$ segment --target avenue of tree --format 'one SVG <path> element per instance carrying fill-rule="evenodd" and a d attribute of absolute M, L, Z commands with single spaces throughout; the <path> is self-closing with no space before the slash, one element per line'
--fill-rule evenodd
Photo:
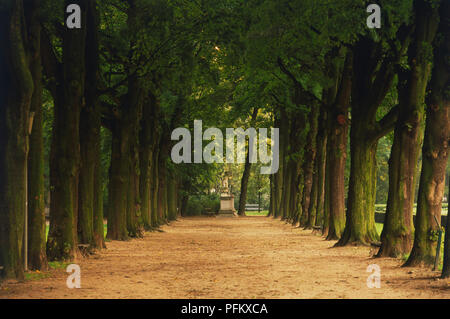
<path fill-rule="evenodd" d="M 30 270 L 46 270 L 50 261 L 71 261 L 80 254 L 80 248 L 91 253 L 106 247 L 105 241 L 135 238 L 187 214 L 190 200 L 195 196 L 219 189 L 224 164 L 174 164 L 171 159 L 171 132 L 180 126 L 193 130 L 194 120 L 202 119 L 204 127 L 279 127 L 280 170 L 272 176 L 259 176 L 248 156 L 233 184 L 239 188 L 238 212 L 243 216 L 249 196 L 260 201 L 263 193 L 268 193 L 269 215 L 299 227 L 321 231 L 326 240 L 337 240 L 336 246 L 378 244 L 378 257 L 408 257 L 405 266 L 434 265 L 439 228 L 446 226 L 442 277 L 450 277 L 450 225 L 440 225 L 442 204 L 448 177 L 450 130 L 450 2 L 442 0 L 379 0 L 382 10 L 381 29 L 369 29 L 366 24 L 368 1 L 340 0 L 193 0 L 2 0 L 0 4 L 0 123 L 0 278 L 24 278 L 24 261 L 26 256 Z M 377 194 L 377 150 L 387 139 L 389 153 L 386 215 L 381 237 L 376 230 L 375 209 Z M 68 4 L 77 4 L 81 9 L 81 28 L 67 28 Z M 50 218 L 47 238 L 45 211 L 47 205 Z M 106 239 L 103 232 L 105 219 L 107 223 Z"/>

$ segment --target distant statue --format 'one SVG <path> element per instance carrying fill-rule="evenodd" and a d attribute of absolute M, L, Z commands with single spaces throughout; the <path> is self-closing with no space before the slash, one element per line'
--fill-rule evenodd
<path fill-rule="evenodd" d="M 230 179 L 232 179 L 231 172 L 227 171 L 224 174 L 222 182 L 222 186 L 220 202 L 220 209 L 218 213 L 218 216 L 225 217 L 233 217 L 237 216 L 236 211 L 234 208 L 234 197 L 232 194 L 230 187 Z"/>
<path fill-rule="evenodd" d="M 228 194 L 229 192 L 229 188 L 228 177 L 226 174 L 222 182 L 222 191 L 223 193 Z"/>

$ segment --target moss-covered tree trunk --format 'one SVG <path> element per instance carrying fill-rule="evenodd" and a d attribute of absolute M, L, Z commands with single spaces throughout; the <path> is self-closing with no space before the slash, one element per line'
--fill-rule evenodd
<path fill-rule="evenodd" d="M 28 1 L 25 7 L 25 15 L 28 22 L 28 31 L 30 36 L 28 43 L 30 50 L 30 68 L 34 84 L 34 89 L 31 104 L 30 112 L 34 113 L 31 135 L 30 136 L 30 145 L 28 159 L 28 268 L 32 270 L 46 270 L 48 266 L 46 254 L 46 230 L 45 207 L 44 196 L 45 192 L 44 179 L 44 158 L 43 125 L 42 94 L 43 89 L 42 80 L 42 67 L 40 49 L 40 38 L 41 28 L 38 13 L 39 5 L 39 1 Z"/>
<path fill-rule="evenodd" d="M 374 217 L 376 186 L 376 153 L 378 140 L 393 129 L 396 121 L 398 107 L 393 107 L 382 119 L 377 121 L 377 112 L 392 84 L 399 55 L 390 55 L 394 52 L 383 52 L 383 43 L 375 41 L 369 37 L 361 37 L 353 47 L 353 76 L 352 83 L 351 116 L 352 125 L 350 135 L 351 167 L 348 195 L 348 204 L 344 231 L 336 246 L 351 245 L 368 245 L 373 242 L 379 242 L 379 236 L 376 230 Z"/>
<path fill-rule="evenodd" d="M 366 141 L 362 132 L 366 129 L 364 124 L 356 124 L 357 119 L 353 116 L 352 120 L 351 155 L 351 167 L 350 182 L 348 198 L 348 204 L 345 229 L 337 245 L 352 244 L 358 244 L 367 245 L 373 242 L 377 242 L 379 237 L 375 227 L 374 210 L 375 206 L 376 184 L 376 153 L 377 143 L 373 141 Z"/>
<path fill-rule="evenodd" d="M 404 266 L 414 266 L 422 264 L 429 265 L 434 263 L 436 251 L 438 228 L 435 218 L 440 222 L 441 218 L 442 201 L 445 187 L 445 176 L 449 155 L 450 127 L 449 75 L 450 41 L 450 29 L 449 25 L 450 13 L 450 6 L 448 2 L 443 2 L 440 11 L 440 21 L 438 41 L 434 54 L 434 66 L 432 78 L 430 85 L 431 93 L 427 101 L 425 134 L 422 152 L 422 170 L 419 185 L 414 241 L 412 251 Z"/>
<path fill-rule="evenodd" d="M 59 78 L 55 102 L 54 121 L 50 161 L 50 188 L 51 192 L 50 213 L 50 227 L 47 245 L 47 255 L 50 260 L 71 260 L 75 257 L 77 250 L 78 189 L 80 162 L 80 136 L 79 132 L 80 112 L 84 104 L 85 74 L 85 58 L 86 28 L 76 29 L 63 28 L 63 57 L 61 66 L 63 78 Z M 66 1 L 66 5 L 73 3 L 79 4 L 82 9 L 82 22 L 86 17 L 86 10 L 85 1 Z"/>
<path fill-rule="evenodd" d="M 23 37 L 26 33 L 22 18 L 23 14 L 23 2 L 18 0 L 9 0 L 0 5 L 0 40 L 4 47 L 0 52 L 0 77 L 2 84 L 0 98 L 0 228 L 0 264 L 3 268 L 0 272 L 0 278 L 23 278 L 23 254 L 24 216 L 26 208 L 26 181 L 29 123 L 29 113 L 33 90 L 33 82 L 32 75 L 28 66 L 28 58 Z"/>
<path fill-rule="evenodd" d="M 328 121 L 329 125 L 328 132 L 328 145 L 327 160 L 329 164 L 329 181 L 328 186 L 329 224 L 327 240 L 336 240 L 340 238 L 344 230 L 345 224 L 345 170 L 347 154 L 347 146 L 349 122 L 348 115 L 348 111 L 350 102 L 352 83 L 352 57 L 351 53 L 347 53 L 335 103 L 330 109 Z"/>
<path fill-rule="evenodd" d="M 439 18 L 438 7 L 433 7 L 427 0 L 415 1 L 416 22 L 415 33 L 413 42 L 409 49 L 409 70 L 399 72 L 399 84 L 398 88 L 399 100 L 399 115 L 394 133 L 394 137 L 389 164 L 389 189 L 385 221 L 381 238 L 381 247 L 378 253 L 378 257 L 398 257 L 410 252 L 413 244 L 413 211 L 417 163 L 423 134 L 423 124 L 425 112 L 424 107 L 425 93 L 431 70 L 432 62 L 430 58 L 433 39 L 437 31 Z"/>

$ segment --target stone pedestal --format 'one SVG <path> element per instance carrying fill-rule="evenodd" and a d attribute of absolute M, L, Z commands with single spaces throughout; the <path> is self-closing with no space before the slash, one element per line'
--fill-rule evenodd
<path fill-rule="evenodd" d="M 237 215 L 236 211 L 234 207 L 234 195 L 222 194 L 220 200 L 220 209 L 217 216 L 220 217 L 236 217 Z"/>

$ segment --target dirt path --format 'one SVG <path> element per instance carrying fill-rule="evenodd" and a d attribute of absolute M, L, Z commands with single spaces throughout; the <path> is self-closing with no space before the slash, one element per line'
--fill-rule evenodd
<path fill-rule="evenodd" d="M 330 248 L 334 244 L 301 229 L 295 229 L 280 221 L 262 217 L 232 218 L 185 218 L 164 227 L 164 232 L 148 233 L 144 239 L 108 243 L 108 249 L 95 256 L 78 261 L 81 268 L 82 289 L 67 289 L 66 284 L 67 273 L 63 269 L 52 270 L 50 278 L 19 283 L 9 282 L 0 287 L 0 298 L 234 298 L 450 298 L 450 281 L 437 280 L 438 273 L 416 268 L 410 269 L 400 268 L 401 261 L 389 259 L 371 259 L 369 248 L 359 247 Z M 381 267 L 381 288 L 368 289 L 366 282 L 370 273 L 366 272 L 367 266 L 376 263 Z"/>

